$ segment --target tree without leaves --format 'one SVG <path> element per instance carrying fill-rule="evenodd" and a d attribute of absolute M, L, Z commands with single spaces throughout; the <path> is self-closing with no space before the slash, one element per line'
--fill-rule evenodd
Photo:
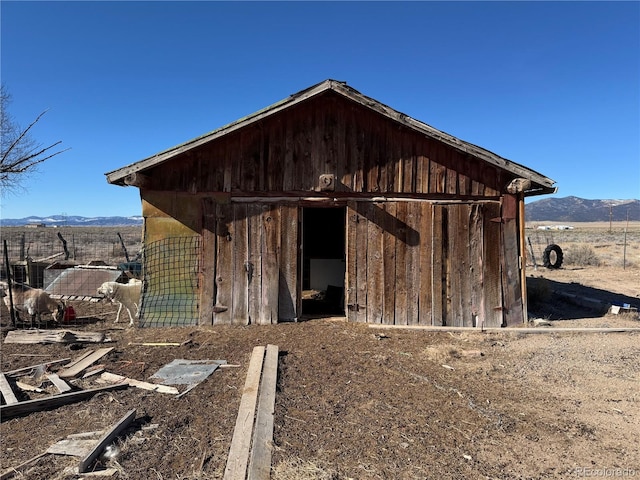
<path fill-rule="evenodd" d="M 0 126 L 1 130 L 0 147 L 0 186 L 3 194 L 17 190 L 28 175 L 35 172 L 41 163 L 67 150 L 59 150 L 54 152 L 53 149 L 62 142 L 57 142 L 45 147 L 35 141 L 31 136 L 31 130 L 47 111 L 42 112 L 27 128 L 23 129 L 17 125 L 7 111 L 7 107 L 12 98 L 3 84 L 0 91 Z"/>

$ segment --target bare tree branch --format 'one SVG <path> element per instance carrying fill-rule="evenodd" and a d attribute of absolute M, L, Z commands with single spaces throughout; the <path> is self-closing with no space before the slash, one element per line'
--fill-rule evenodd
<path fill-rule="evenodd" d="M 34 141 L 31 136 L 31 130 L 40 120 L 48 110 L 42 111 L 27 128 L 21 129 L 13 120 L 7 111 L 7 106 L 11 99 L 10 95 L 2 84 L 1 91 L 1 112 L 0 171 L 0 185 L 3 195 L 8 192 L 16 190 L 29 174 L 34 173 L 39 165 L 47 160 L 68 150 L 68 149 L 61 150 L 51 153 L 51 150 L 58 146 L 61 142 L 60 140 L 48 146 L 44 147 Z"/>

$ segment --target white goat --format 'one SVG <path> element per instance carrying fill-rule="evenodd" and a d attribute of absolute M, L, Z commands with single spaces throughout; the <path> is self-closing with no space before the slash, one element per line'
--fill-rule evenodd
<path fill-rule="evenodd" d="M 42 321 L 42 315 L 51 315 L 52 321 L 59 322 L 64 318 L 65 307 L 64 303 L 59 303 L 52 299 L 48 293 L 41 289 L 37 289 L 24 285 L 12 284 L 11 292 L 12 296 L 14 311 L 18 319 L 20 319 L 20 313 L 26 312 L 30 317 L 32 326 L 37 319 L 38 326 Z M 8 284 L 5 282 L 0 282 L 0 296 L 9 310 L 11 309 L 11 304 L 8 289 Z"/>
<path fill-rule="evenodd" d="M 128 312 L 130 319 L 130 326 L 134 326 L 134 317 L 138 318 L 139 312 L 138 305 L 139 305 L 142 286 L 142 282 L 136 279 L 132 279 L 126 284 L 112 281 L 103 283 L 97 290 L 98 295 L 103 297 L 119 305 L 115 323 L 119 322 L 119 317 L 123 306 Z"/>

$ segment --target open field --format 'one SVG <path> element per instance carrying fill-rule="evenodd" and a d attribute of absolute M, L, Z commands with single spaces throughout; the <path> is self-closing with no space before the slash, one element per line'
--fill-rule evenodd
<path fill-rule="evenodd" d="M 537 318 L 548 320 L 550 327 L 524 326 L 516 331 L 492 332 L 468 331 L 382 330 L 333 318 L 266 326 L 151 329 L 129 329 L 113 323 L 115 308 L 102 306 L 99 315 L 78 304 L 79 314 L 91 319 L 76 329 L 104 332 L 114 341 L 106 345 L 46 345 L 2 344 L 1 367 L 2 372 L 66 357 L 76 358 L 88 350 L 111 345 L 115 349 L 99 361 L 107 371 L 144 381 L 173 359 L 223 359 L 240 367 L 220 369 L 182 398 L 135 388 L 102 393 L 87 400 L 2 421 L 0 425 L 0 466 L 2 471 L 30 459 L 67 435 L 108 428 L 134 407 L 137 421 L 117 440 L 119 455 L 104 463 L 117 468 L 113 478 L 142 479 L 215 479 L 223 475 L 253 347 L 275 343 L 280 349 L 274 423 L 273 479 L 431 479 L 454 478 L 529 479 L 601 477 L 640 477 L 640 332 L 578 333 L 580 327 L 640 327 L 638 316 L 607 314 L 608 303 L 640 305 L 640 224 L 628 229 L 624 243 L 624 225 L 615 225 L 611 234 L 607 225 L 576 225 L 573 230 L 547 232 L 567 255 L 562 269 L 536 268 L 528 257 L 529 312 Z M 70 456 L 46 455 L 16 477 L 36 480 L 79 478 L 63 470 L 79 462 Z M 96 387 L 91 377 L 72 381 L 78 388 Z M 4 337 L 9 325 L 5 308 L 0 311 Z M 20 393 L 20 400 L 45 394 Z M 49 394 L 55 392 L 52 384 L 42 383 Z M 527 229 L 535 250 L 534 229 Z M 560 327 L 576 328 L 575 332 L 559 332 Z M 149 346 L 151 342 L 177 345 Z"/>

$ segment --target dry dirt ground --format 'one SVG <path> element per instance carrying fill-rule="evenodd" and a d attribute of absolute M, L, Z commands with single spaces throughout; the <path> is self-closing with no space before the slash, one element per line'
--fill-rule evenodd
<path fill-rule="evenodd" d="M 144 381 L 173 359 L 223 359 L 240 367 L 220 369 L 181 398 L 134 388 L 102 393 L 83 401 L 6 420 L 0 424 L 0 466 L 2 472 L 33 457 L 68 435 L 108 428 L 134 407 L 137 419 L 116 442 L 120 453 L 105 463 L 117 469 L 114 479 L 214 479 L 223 475 L 251 353 L 256 345 L 276 344 L 280 350 L 275 411 L 272 479 L 527 479 L 605 477 L 640 477 L 640 333 L 521 333 L 534 327 L 524 326 L 520 332 L 438 332 L 419 330 L 381 330 L 334 319 L 317 319 L 271 326 L 137 329 L 113 324 L 114 311 L 104 320 L 95 319 L 76 329 L 107 332 L 116 348 L 101 361 L 107 371 Z M 559 327 L 640 327 L 640 322 L 632 315 L 609 315 L 598 308 L 603 302 L 640 303 L 640 267 L 567 267 L 556 270 L 528 268 L 531 283 L 538 287 L 535 316 L 551 321 L 552 327 L 535 327 L 551 332 Z M 26 345 L 2 343 L 1 366 L 2 372 L 67 357 L 76 358 L 87 350 L 106 345 Z M 48 454 L 15 476 L 27 479 L 60 479 L 81 478 L 64 470 L 78 465 L 78 458 Z M 140 346 L 146 342 L 186 342 L 180 346 Z M 78 388 L 99 386 L 91 379 L 75 381 Z M 7 329 L 7 311 L 2 309 L 3 337 Z M 28 393 L 19 399 L 34 398 L 44 394 Z"/>

